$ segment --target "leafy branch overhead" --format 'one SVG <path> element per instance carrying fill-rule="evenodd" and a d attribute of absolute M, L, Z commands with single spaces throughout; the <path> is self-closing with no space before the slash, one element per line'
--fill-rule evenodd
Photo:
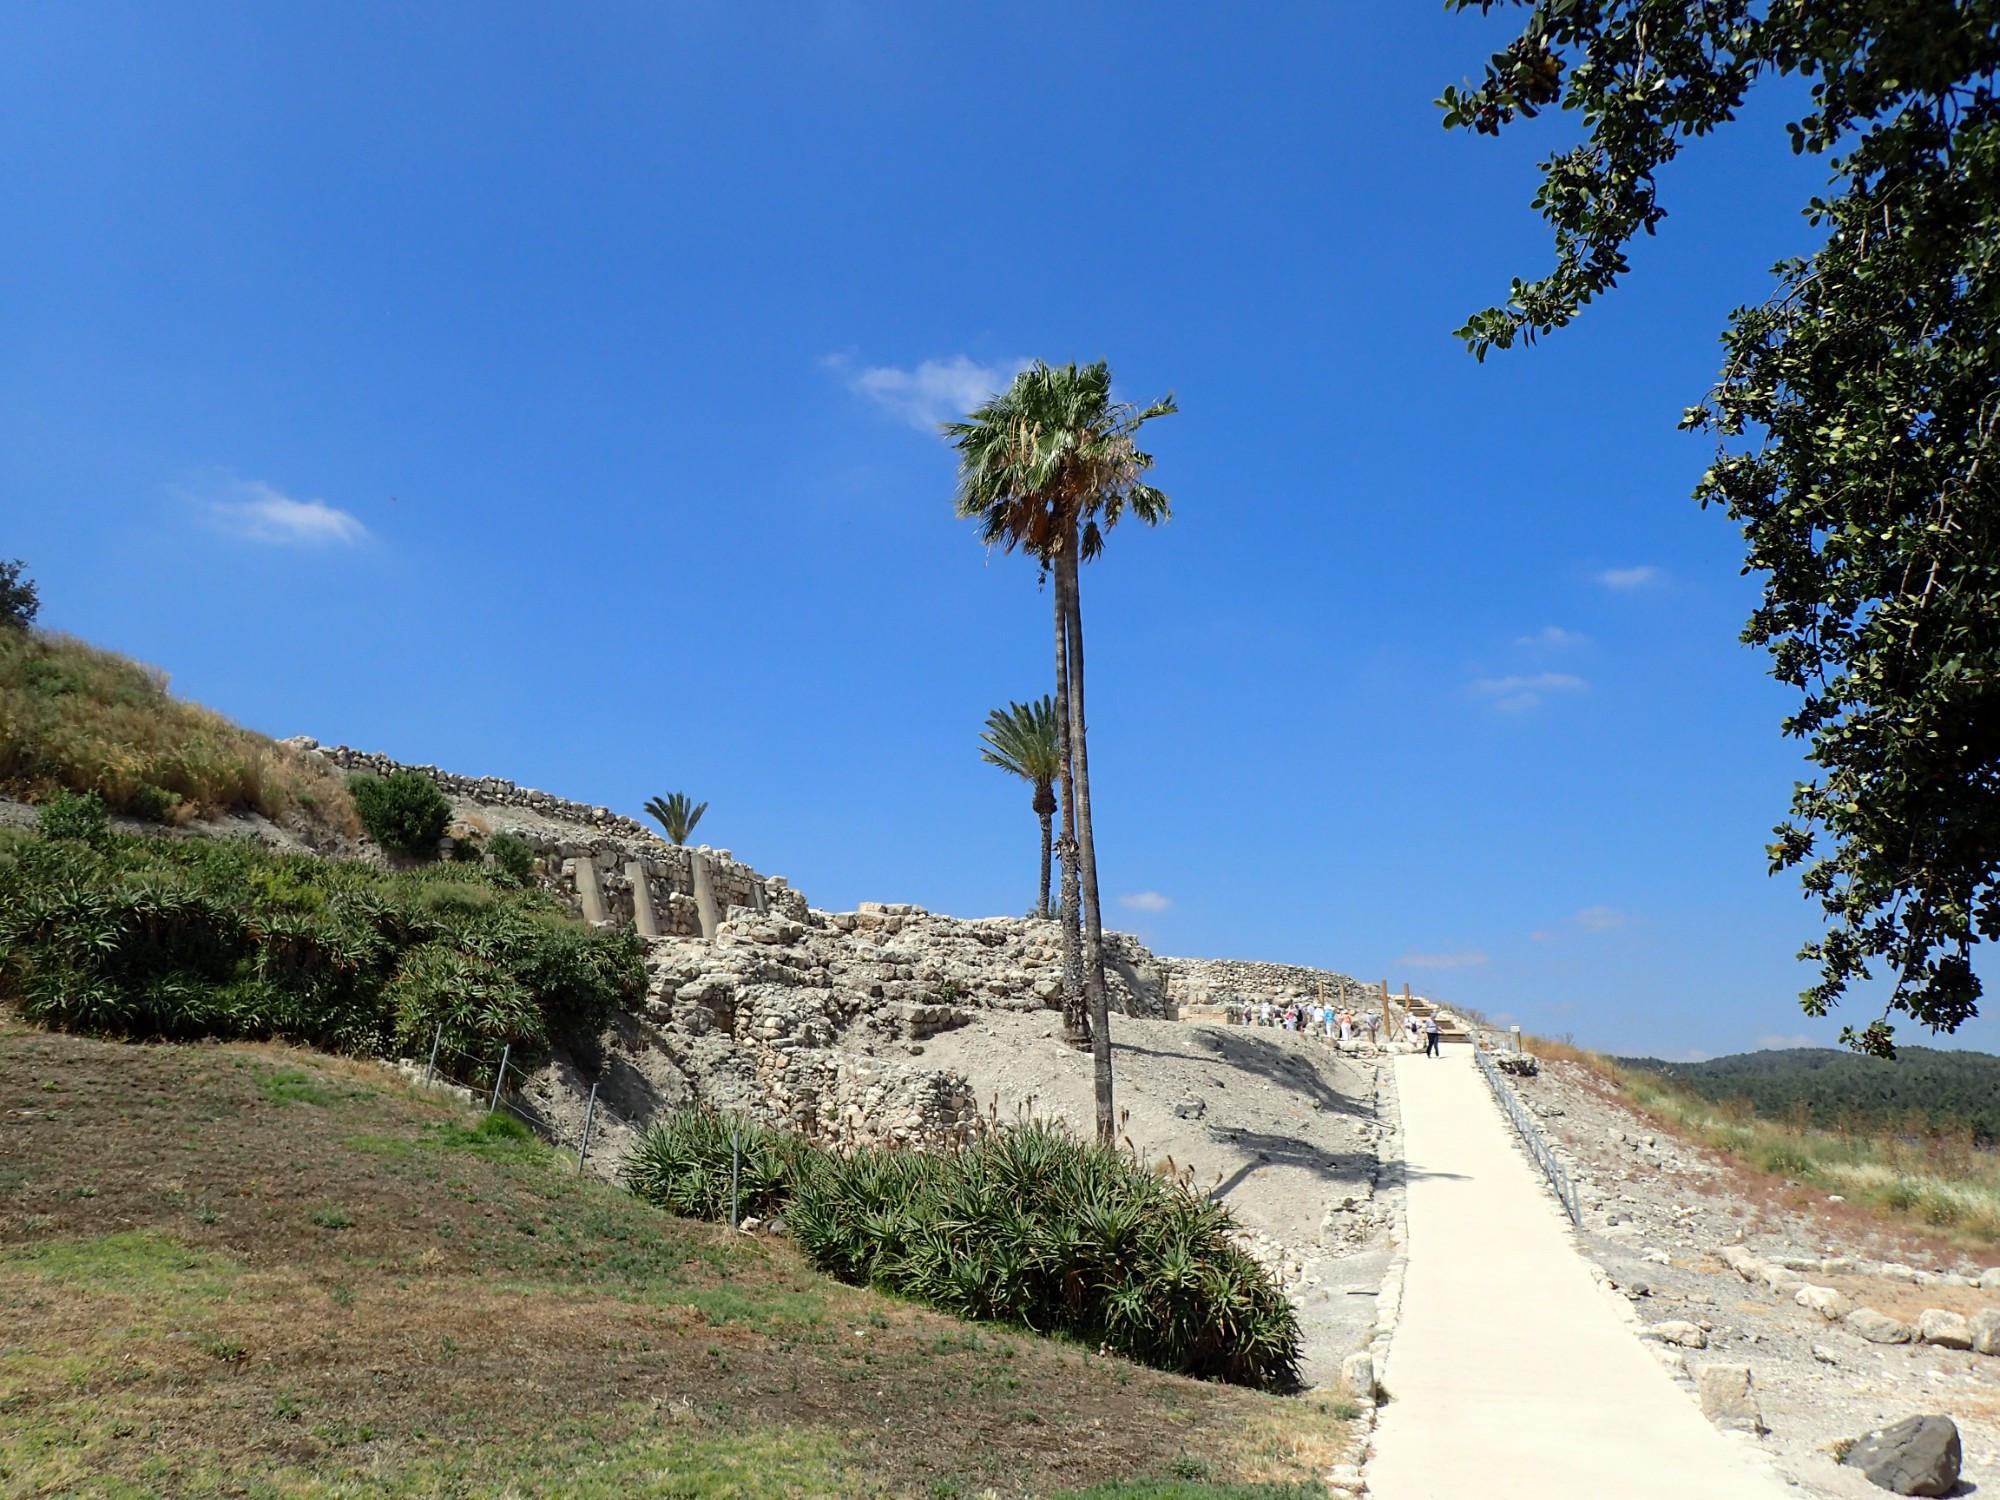
<path fill-rule="evenodd" d="M 1445 125 L 1490 134 L 1553 105 L 1579 116 L 1585 140 L 1546 159 L 1534 205 L 1554 230 L 1555 266 L 1458 330 L 1477 357 L 1563 326 L 1626 271 L 1625 247 L 1664 219 L 1655 176 L 1690 141 L 1728 124 L 1754 84 L 1774 76 L 1811 78 L 1810 107 L 1787 127 L 1793 151 L 1828 156 L 1833 186 L 1803 207 L 1820 248 L 1777 265 L 1771 299 L 1731 315 L 1720 381 L 1682 425 L 1717 436 L 1721 450 L 1695 492 L 1742 527 L 1746 571 L 1763 575 L 1763 596 L 1743 635 L 1771 653 L 1773 674 L 1802 694 L 1785 732 L 1806 741 L 1817 779 L 1799 785 L 1771 852 L 1773 870 L 1796 867 L 1829 918 L 1829 932 L 1802 952 L 1820 968 L 1804 1009 L 1822 1015 L 1854 984 L 1882 974 L 1891 986 L 1881 1018 L 1843 1037 L 1866 1051 L 1892 1053 L 1894 1014 L 1948 1032 L 1977 1014 L 1981 989 L 1970 951 L 2000 933 L 2000 503 L 1990 449 L 2000 404 L 2000 0 L 1783 0 L 1779 3 L 1543 0 L 1528 4 L 1520 37 L 1490 61 L 1482 82 L 1444 91 Z M 1456 9 L 1494 10 L 1501 0 L 1451 0 Z"/>
<path fill-rule="evenodd" d="M 644 804 L 646 814 L 660 824 L 673 844 L 684 845 L 709 805 L 706 801 L 695 805 L 684 793 L 676 791 L 663 799 L 655 795 Z"/>

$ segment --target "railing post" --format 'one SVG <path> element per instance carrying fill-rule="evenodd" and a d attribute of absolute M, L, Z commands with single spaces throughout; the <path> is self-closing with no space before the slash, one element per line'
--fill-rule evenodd
<path fill-rule="evenodd" d="M 489 1107 L 489 1114 L 497 1109 L 504 1082 L 504 1078 L 512 1044 L 503 1044 L 503 1050 Z"/>
<path fill-rule="evenodd" d="M 731 1137 L 732 1149 L 731 1187 L 731 1210 L 730 1225 L 733 1230 L 741 1224 L 739 1209 L 740 1131 L 740 1125 L 732 1125 Z"/>
<path fill-rule="evenodd" d="M 587 1106 L 578 1161 L 578 1175 L 581 1176 L 589 1147 L 592 1126 L 599 1085 L 593 1082 Z"/>
<path fill-rule="evenodd" d="M 435 1077 L 435 1066 L 441 1042 L 442 1032 L 442 1023 L 440 1022 L 436 1031 L 426 1070 L 425 1081 L 427 1086 L 433 1082 Z"/>

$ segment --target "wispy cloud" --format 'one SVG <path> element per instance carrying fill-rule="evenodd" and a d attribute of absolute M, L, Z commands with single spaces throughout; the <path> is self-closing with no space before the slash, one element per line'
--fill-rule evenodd
<path fill-rule="evenodd" d="M 1501 712 L 1518 713 L 1536 708 L 1555 695 L 1585 691 L 1589 685 L 1583 678 L 1568 673 L 1545 672 L 1532 674 L 1477 679 L 1471 685 L 1471 692 L 1485 699 Z"/>
<path fill-rule="evenodd" d="M 1149 890 L 1132 894 L 1122 895 L 1119 899 L 1121 905 L 1130 909 L 1148 912 L 1161 912 L 1173 905 L 1170 898 L 1156 891 Z"/>
<path fill-rule="evenodd" d="M 858 366 L 846 355 L 827 356 L 825 366 L 839 374 L 852 391 L 871 400 L 917 428 L 930 433 L 942 421 L 960 418 L 1004 387 L 1030 361 L 1018 360 L 998 365 L 985 365 L 963 354 L 925 361 L 911 369 L 888 366 Z"/>
<path fill-rule="evenodd" d="M 297 500 L 260 481 L 238 480 L 231 478 L 197 491 L 183 492 L 213 526 L 241 539 L 265 544 L 295 546 L 349 546 L 365 541 L 371 533 L 353 514 L 316 499 Z"/>
<path fill-rule="evenodd" d="M 1556 929 L 1540 929 L 1530 933 L 1531 941 L 1542 942 L 1552 941 L 1566 933 L 1579 932 L 1589 934 L 1608 932 L 1630 926 L 1633 919 L 1629 914 L 1607 905 L 1600 904 L 1584 908 L 1568 917 Z"/>
<path fill-rule="evenodd" d="M 1398 958 L 1397 963 L 1411 968 L 1445 970 L 1484 966 L 1489 960 L 1485 952 L 1477 950 L 1457 950 L 1437 952 L 1406 952 Z"/>
<path fill-rule="evenodd" d="M 1542 652 L 1552 652 L 1576 649 L 1588 644 L 1588 637 L 1578 632 L 1571 631 L 1555 625 L 1549 625 L 1534 633 L 1517 638 L 1514 643 L 1516 647 Z"/>
<path fill-rule="evenodd" d="M 1614 591 L 1633 591 L 1661 581 L 1665 578 L 1664 570 L 1652 565 L 1639 565 L 1634 567 L 1609 569 L 1596 574 L 1596 581 L 1603 586 Z"/>
<path fill-rule="evenodd" d="M 1822 1044 L 1803 1034 L 1792 1035 L 1766 1034 L 1757 1037 L 1755 1041 L 1755 1050 L 1780 1050 L 1817 1047 Z"/>

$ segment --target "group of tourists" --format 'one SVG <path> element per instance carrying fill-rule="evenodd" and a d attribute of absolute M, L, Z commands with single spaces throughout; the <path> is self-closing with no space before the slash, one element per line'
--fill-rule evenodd
<path fill-rule="evenodd" d="M 1265 1001 L 1251 1004 L 1229 1005 L 1226 1009 L 1229 1024 L 1268 1027 L 1321 1036 L 1343 1042 L 1356 1041 L 1364 1033 L 1371 1046 L 1377 1045 L 1384 1017 L 1372 1011 L 1358 1013 L 1330 1003 Z M 1440 1056 L 1441 1027 L 1436 1013 L 1421 1018 L 1413 1013 L 1405 1013 L 1403 1024 L 1406 1040 L 1431 1056 Z"/>
<path fill-rule="evenodd" d="M 1364 1032 L 1372 1045 L 1378 1038 L 1383 1018 L 1374 1012 L 1358 1013 L 1334 1004 L 1299 1001 L 1280 1003 L 1267 1001 L 1256 1004 L 1229 1006 L 1228 1011 L 1231 1024 L 1271 1027 L 1346 1041 L 1357 1040 Z"/>

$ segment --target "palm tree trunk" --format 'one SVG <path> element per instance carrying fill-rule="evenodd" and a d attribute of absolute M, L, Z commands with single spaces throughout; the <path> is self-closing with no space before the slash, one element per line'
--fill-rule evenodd
<path fill-rule="evenodd" d="M 1037 911 L 1040 918 L 1046 921 L 1051 915 L 1050 901 L 1052 849 L 1052 812 L 1039 810 L 1041 836 L 1039 897 Z"/>
<path fill-rule="evenodd" d="M 1083 685 L 1084 664 L 1078 559 L 1073 530 L 1068 545 L 1058 559 L 1058 595 L 1066 612 L 1066 703 L 1073 781 L 1076 794 L 1079 879 L 1082 910 L 1082 956 L 1093 1047 L 1097 1137 L 1099 1145 L 1115 1145 L 1116 1124 L 1107 987 L 1103 960 L 1101 915 L 1090 811 Z"/>
<path fill-rule="evenodd" d="M 1059 775 L 1063 828 L 1057 851 L 1061 860 L 1062 1004 L 1065 1041 L 1077 1049 L 1090 1045 L 1091 1029 L 1084 988 L 1079 929 L 1079 881 L 1076 836 L 1076 804 L 1070 764 L 1070 743 L 1068 714 L 1067 617 L 1059 571 L 1054 591 L 1056 640 L 1056 709 Z"/>

